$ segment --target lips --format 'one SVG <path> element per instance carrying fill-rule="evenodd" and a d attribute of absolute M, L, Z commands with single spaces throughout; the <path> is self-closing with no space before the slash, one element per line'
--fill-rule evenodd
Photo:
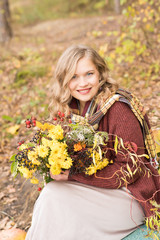
<path fill-rule="evenodd" d="M 87 89 L 83 89 L 77 90 L 78 92 L 79 93 L 83 95 L 88 94 L 90 92 L 91 88 L 85 88 Z"/>

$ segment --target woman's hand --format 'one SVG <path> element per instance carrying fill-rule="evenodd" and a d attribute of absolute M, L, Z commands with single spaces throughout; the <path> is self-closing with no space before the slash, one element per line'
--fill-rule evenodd
<path fill-rule="evenodd" d="M 66 171 L 62 171 L 61 174 L 57 175 L 53 175 L 51 172 L 50 170 L 50 174 L 51 178 L 57 181 L 67 181 L 68 179 L 69 174 L 69 170 L 64 170 Z"/>

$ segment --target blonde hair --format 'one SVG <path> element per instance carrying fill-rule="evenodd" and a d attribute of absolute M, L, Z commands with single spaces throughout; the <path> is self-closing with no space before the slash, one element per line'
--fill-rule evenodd
<path fill-rule="evenodd" d="M 109 77 L 109 70 L 107 65 L 104 60 L 95 50 L 90 47 L 83 45 L 72 45 L 71 47 L 67 48 L 61 56 L 58 61 L 53 80 L 51 92 L 51 101 L 49 106 L 50 116 L 52 118 L 56 116 L 58 111 L 60 111 L 68 115 L 69 111 L 70 111 L 69 107 L 69 103 L 70 103 L 72 98 L 68 85 L 69 82 L 75 73 L 77 62 L 84 57 L 86 57 L 90 59 L 96 67 L 100 75 L 100 79 L 99 90 L 97 96 L 98 100 L 100 104 L 101 105 L 104 100 L 114 92 L 118 89 L 118 84 L 113 79 Z"/>

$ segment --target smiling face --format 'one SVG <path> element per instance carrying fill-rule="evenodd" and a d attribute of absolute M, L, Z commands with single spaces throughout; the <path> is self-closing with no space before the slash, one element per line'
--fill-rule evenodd
<path fill-rule="evenodd" d="M 68 85 L 72 96 L 80 101 L 80 106 L 81 110 L 83 109 L 86 102 L 90 100 L 97 94 L 99 87 L 99 83 L 100 75 L 96 67 L 90 59 L 86 57 L 82 57 L 77 63 L 76 68 L 74 75 L 70 81 Z"/>

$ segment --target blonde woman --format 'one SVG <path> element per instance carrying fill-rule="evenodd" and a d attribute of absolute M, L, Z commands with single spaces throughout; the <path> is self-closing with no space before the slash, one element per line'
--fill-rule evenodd
<path fill-rule="evenodd" d="M 134 166 L 131 158 L 121 154 L 116 155 L 114 151 L 108 150 L 107 154 L 107 158 L 112 159 L 114 163 L 90 176 L 83 174 L 70 174 L 69 170 L 57 175 L 50 174 L 54 181 L 45 186 L 36 202 L 33 213 L 32 224 L 27 234 L 26 240 L 82 240 L 119 240 L 125 237 L 136 229 L 136 228 L 144 223 L 145 217 L 153 216 L 152 207 L 150 200 L 154 200 L 160 204 L 160 195 L 159 191 L 160 183 L 160 177 L 156 168 L 156 154 L 146 141 L 146 132 L 150 130 L 149 124 L 143 108 L 132 94 L 118 88 L 118 84 L 109 76 L 109 71 L 105 62 L 94 49 L 83 45 L 73 45 L 67 49 L 61 56 L 58 62 L 52 86 L 52 97 L 50 106 L 51 116 L 52 119 L 56 116 L 58 111 L 68 114 L 71 113 L 72 121 L 76 121 L 76 116 L 87 117 L 88 121 L 95 129 L 108 132 L 110 137 L 108 145 L 108 149 L 114 149 L 114 140 L 115 136 L 122 138 L 124 143 L 134 143 L 137 147 L 136 152 L 139 156 L 148 153 L 152 156 L 151 161 L 141 156 L 141 161 Z M 126 178 L 127 166 L 129 166 L 133 174 Z"/>

